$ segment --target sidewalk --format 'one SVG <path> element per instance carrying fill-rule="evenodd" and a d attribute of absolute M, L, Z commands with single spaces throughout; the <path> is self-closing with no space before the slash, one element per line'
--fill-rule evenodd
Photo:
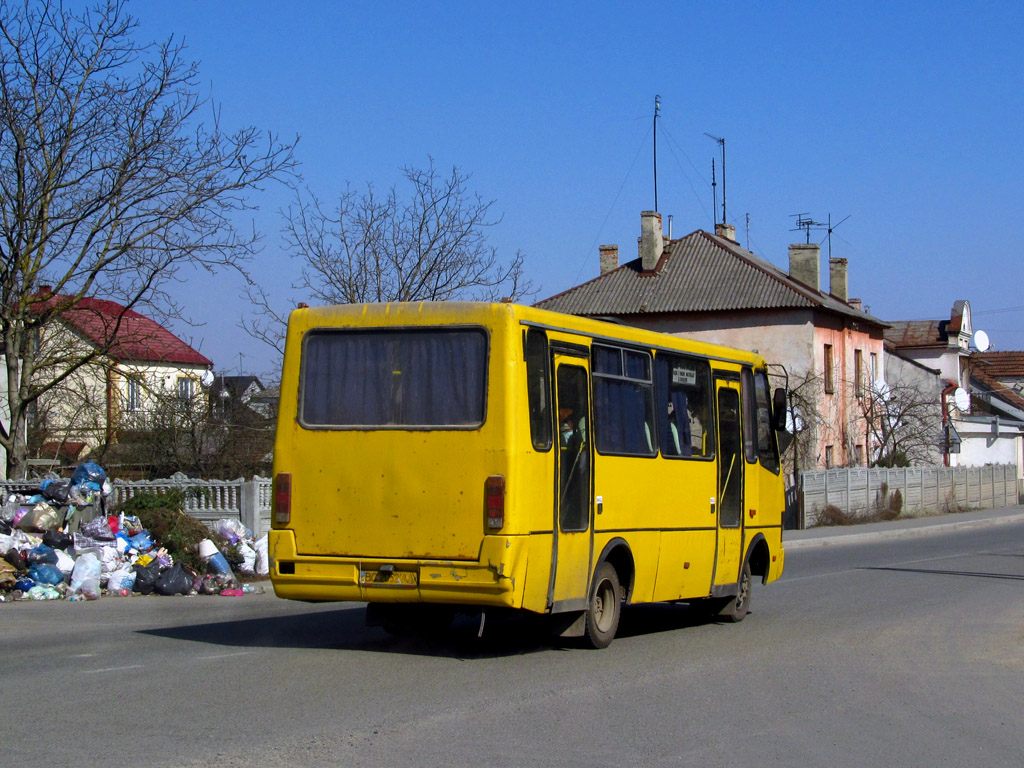
<path fill-rule="evenodd" d="M 821 527 L 805 530 L 788 530 L 783 532 L 783 544 L 787 551 L 837 545 L 852 544 L 945 533 L 957 530 L 1019 522 L 1024 521 L 1024 505 L 891 521 L 848 526 Z"/>

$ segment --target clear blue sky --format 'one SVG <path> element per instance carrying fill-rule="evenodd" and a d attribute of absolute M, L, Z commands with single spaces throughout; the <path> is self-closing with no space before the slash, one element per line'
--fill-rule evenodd
<path fill-rule="evenodd" d="M 654 95 L 660 94 L 658 194 L 662 215 L 673 215 L 675 236 L 713 227 L 710 165 L 720 150 L 705 132 L 726 138 L 728 219 L 737 226 L 739 240 L 754 252 L 786 268 L 788 243 L 804 241 L 790 214 L 807 212 L 818 221 L 847 219 L 833 233 L 832 254 L 849 260 L 850 296 L 861 297 L 874 315 L 890 320 L 946 317 L 957 298 L 971 301 L 976 328 L 987 329 L 996 349 L 1024 349 L 1024 267 L 1020 253 L 1024 230 L 1024 125 L 1024 5 L 1019 2 L 666 3 L 308 2 L 299 3 L 180 0 L 131 4 L 143 38 L 183 37 L 227 126 L 252 124 L 300 139 L 298 152 L 306 185 L 328 199 L 350 182 L 387 188 L 399 180 L 402 165 L 458 166 L 472 175 L 471 185 L 505 217 L 489 237 L 504 255 L 521 248 L 541 299 L 597 275 L 599 243 L 619 243 L 624 259 L 632 257 L 642 210 L 653 208 L 652 121 Z M 218 371 L 266 373 L 274 356 L 236 327 L 245 309 L 237 279 L 192 279 L 183 289 L 200 327 L 175 329 L 215 361 Z M 257 227 L 266 234 L 265 248 L 252 271 L 285 305 L 304 299 L 286 290 L 299 265 L 282 254 L 278 211 L 289 197 L 273 188 L 258 197 Z"/>

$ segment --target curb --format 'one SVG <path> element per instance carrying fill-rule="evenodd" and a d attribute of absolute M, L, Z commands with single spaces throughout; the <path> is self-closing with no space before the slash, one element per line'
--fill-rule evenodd
<path fill-rule="evenodd" d="M 1024 513 L 1012 515 L 946 523 L 939 523 L 914 527 L 871 531 L 831 536 L 826 536 L 786 541 L 783 535 L 783 546 L 787 552 L 805 549 L 866 543 L 870 542 L 942 534 L 954 531 L 993 526 L 1024 521 Z"/>

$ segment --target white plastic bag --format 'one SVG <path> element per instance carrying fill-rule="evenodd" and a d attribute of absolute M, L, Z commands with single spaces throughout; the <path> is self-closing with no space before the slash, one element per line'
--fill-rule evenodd
<path fill-rule="evenodd" d="M 255 550 L 243 541 L 239 541 L 237 548 L 237 552 L 244 559 L 239 569 L 242 573 L 249 574 L 253 574 L 255 569 L 255 563 L 257 555 Z"/>
<path fill-rule="evenodd" d="M 265 534 L 253 544 L 256 555 L 254 567 L 255 571 L 258 575 L 269 575 L 268 536 Z"/>
<path fill-rule="evenodd" d="M 87 552 L 79 557 L 72 572 L 70 593 L 75 594 L 82 594 L 88 599 L 96 599 L 100 597 L 100 584 L 101 564 L 99 558 L 91 552 Z"/>
<path fill-rule="evenodd" d="M 100 556 L 103 573 L 111 573 L 120 568 L 123 564 L 123 559 L 116 546 L 103 546 L 100 550 Z"/>
<path fill-rule="evenodd" d="M 133 570 L 126 566 L 112 572 L 109 576 L 107 587 L 108 593 L 119 593 L 124 590 L 131 591 L 134 586 L 136 574 Z"/>
<path fill-rule="evenodd" d="M 66 576 L 69 576 L 73 571 L 75 564 L 75 560 L 66 551 L 59 549 L 54 549 L 57 559 L 56 567 Z"/>

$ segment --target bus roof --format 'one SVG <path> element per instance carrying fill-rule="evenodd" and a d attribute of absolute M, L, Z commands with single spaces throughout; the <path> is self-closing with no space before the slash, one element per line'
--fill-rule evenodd
<path fill-rule="evenodd" d="M 288 325 L 301 327 L 303 331 L 315 328 L 352 328 L 479 324 L 492 325 L 512 320 L 526 325 L 582 335 L 590 338 L 684 352 L 710 358 L 763 367 L 766 360 L 757 353 L 617 323 L 562 313 L 507 302 L 424 301 L 416 302 L 364 303 L 299 308 L 293 311 Z"/>

